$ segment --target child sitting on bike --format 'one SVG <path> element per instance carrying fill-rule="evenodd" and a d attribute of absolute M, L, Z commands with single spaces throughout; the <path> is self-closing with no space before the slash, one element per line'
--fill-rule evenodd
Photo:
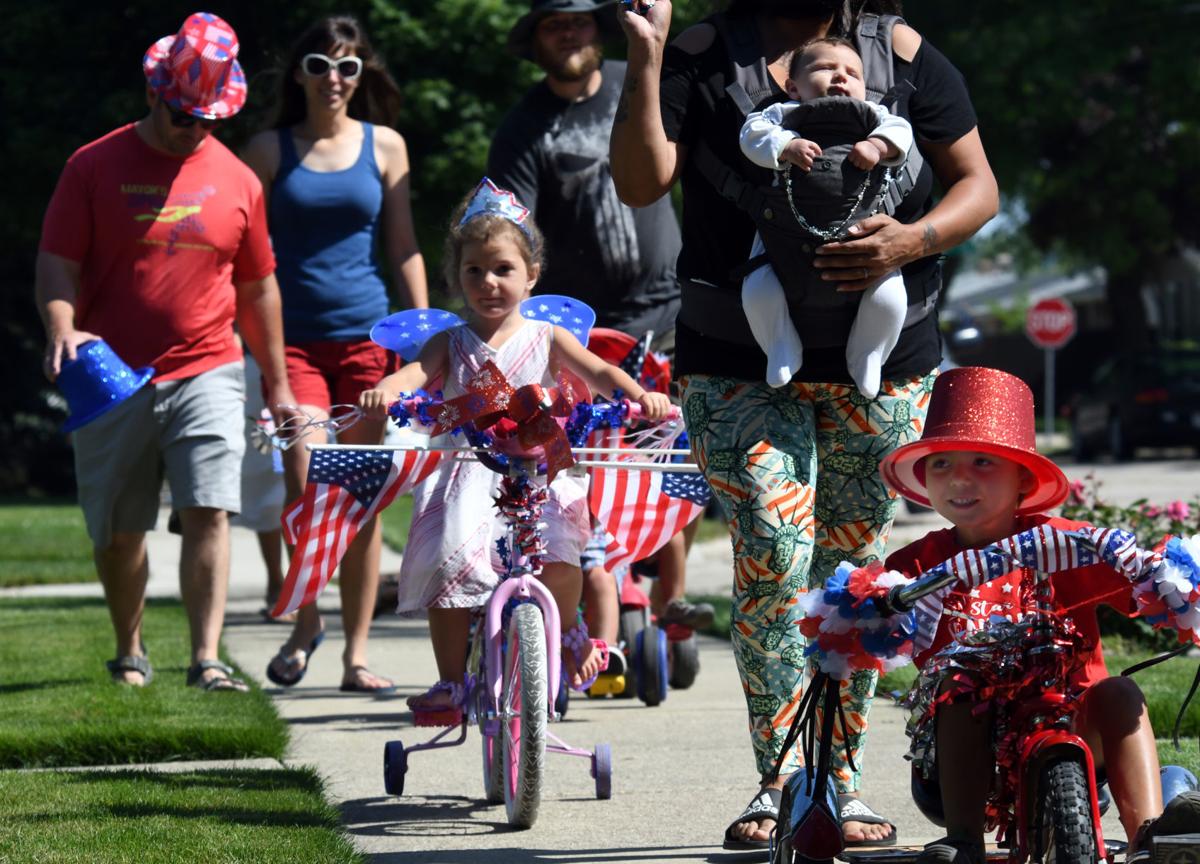
<path fill-rule="evenodd" d="M 671 406 L 666 395 L 646 391 L 625 373 L 586 350 L 566 328 L 523 317 L 520 306 L 538 281 L 543 257 L 543 237 L 515 196 L 484 178 L 474 193 L 461 203 L 451 220 L 444 257 L 446 282 L 462 291 L 468 307 L 467 322 L 431 336 L 416 359 L 359 396 L 359 405 L 370 419 L 382 419 L 401 393 L 415 391 L 440 378 L 446 400 L 466 394 L 469 383 L 487 361 L 496 365 L 513 388 L 534 383 L 552 387 L 559 367 L 577 374 L 594 392 L 609 393 L 618 389 L 640 404 L 647 420 L 665 418 Z M 440 680 L 428 691 L 407 701 L 414 712 L 443 716 L 448 725 L 456 724 L 463 701 L 471 610 L 483 605 L 497 584 L 495 495 L 500 476 L 478 462 L 448 460 L 414 492 L 413 517 L 398 584 L 400 614 L 427 611 Z M 573 688 L 582 689 L 603 668 L 603 651 L 597 650 L 577 614 L 582 583 L 579 559 L 590 535 L 586 477 L 565 470 L 555 475 L 543 514 L 546 566 L 540 578 L 555 597 L 563 627 L 564 660 Z"/>
<path fill-rule="evenodd" d="M 933 532 L 887 557 L 887 566 L 913 577 L 964 550 L 980 548 L 1043 523 L 1069 531 L 1084 525 L 1045 514 L 1065 501 L 1069 485 L 1060 468 L 1035 450 L 1033 395 L 1022 381 L 1000 370 L 956 367 L 937 378 L 922 439 L 892 451 L 880 464 L 883 477 L 898 494 L 938 511 L 954 527 Z M 1128 615 L 1134 611 L 1131 583 L 1105 564 L 1097 564 L 1052 575 L 1055 611 L 1069 616 L 1087 647 L 1069 682 L 1084 693 L 1074 716 L 1074 731 L 1088 743 L 1098 768 L 1103 767 L 1131 845 L 1127 861 L 1145 860 L 1152 835 L 1200 832 L 1200 793 L 1184 793 L 1163 812 L 1156 745 L 1143 694 L 1131 678 L 1108 675 L 1102 653 L 1096 609 L 1103 602 Z M 941 680 L 936 709 L 916 723 L 913 744 L 915 781 L 940 795 L 948 837 L 926 847 L 917 860 L 921 864 L 984 864 L 985 810 L 995 766 L 992 731 L 993 708 L 970 673 L 952 669 Z M 931 647 L 913 658 L 921 669 L 944 647 L 1000 618 L 1017 619 L 1022 572 L 1018 569 L 971 591 L 948 593 Z"/>

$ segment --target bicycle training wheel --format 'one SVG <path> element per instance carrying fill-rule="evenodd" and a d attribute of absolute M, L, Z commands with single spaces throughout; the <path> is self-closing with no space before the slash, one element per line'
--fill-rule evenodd
<path fill-rule="evenodd" d="M 531 827 L 536 820 L 544 777 L 547 724 L 547 652 L 543 617 L 540 608 L 530 602 L 516 606 L 509 623 L 502 689 L 501 727 L 504 796 L 509 824 L 521 828 Z"/>

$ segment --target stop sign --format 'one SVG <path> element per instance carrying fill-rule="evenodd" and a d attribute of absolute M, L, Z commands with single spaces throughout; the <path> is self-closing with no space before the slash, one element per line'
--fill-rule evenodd
<path fill-rule="evenodd" d="M 1074 335 L 1076 328 L 1076 315 L 1070 303 L 1060 298 L 1042 299 L 1029 308 L 1026 316 L 1025 329 L 1032 342 L 1039 347 L 1050 349 L 1059 348 L 1066 344 Z"/>

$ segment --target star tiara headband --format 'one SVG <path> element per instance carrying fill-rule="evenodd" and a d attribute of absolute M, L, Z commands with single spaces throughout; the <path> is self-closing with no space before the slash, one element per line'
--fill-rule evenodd
<path fill-rule="evenodd" d="M 518 202 L 513 192 L 499 188 L 489 178 L 484 177 L 473 194 L 459 223 L 460 227 L 478 216 L 492 215 L 504 218 L 512 222 L 529 237 L 530 233 L 527 223 L 530 211 Z"/>

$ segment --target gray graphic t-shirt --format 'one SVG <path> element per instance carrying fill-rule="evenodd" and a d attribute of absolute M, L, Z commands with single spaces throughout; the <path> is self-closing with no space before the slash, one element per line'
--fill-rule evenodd
<path fill-rule="evenodd" d="M 672 328 L 680 299 L 674 267 L 681 243 L 679 229 L 668 196 L 646 208 L 632 209 L 619 202 L 611 176 L 608 153 L 610 131 L 625 72 L 624 62 L 604 61 L 601 88 L 593 97 L 572 104 L 557 97 L 544 82 L 534 86 L 505 118 L 492 141 L 487 174 L 498 186 L 512 190 L 530 211 L 546 238 L 547 265 L 535 292 L 569 295 L 588 303 L 597 312 L 597 325 L 617 328 L 638 336 L 648 328 L 660 333 Z"/>

